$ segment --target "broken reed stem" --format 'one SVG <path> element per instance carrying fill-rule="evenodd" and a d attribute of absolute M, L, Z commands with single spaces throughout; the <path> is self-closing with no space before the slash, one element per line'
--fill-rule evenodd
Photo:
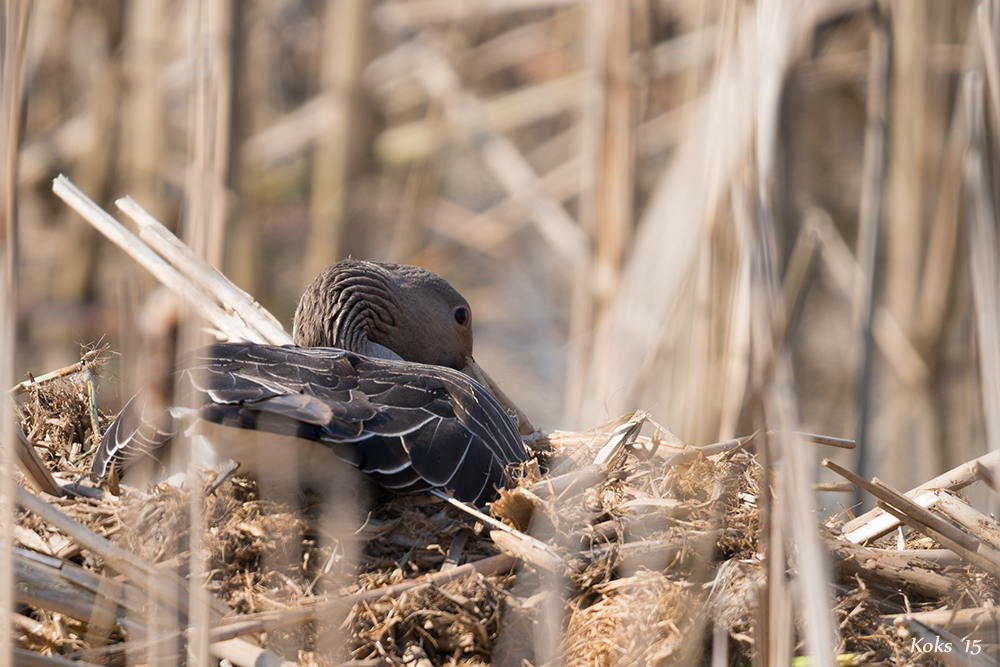
<path fill-rule="evenodd" d="M 82 356 L 81 360 L 73 364 L 36 377 L 32 377 L 13 386 L 9 391 L 10 394 L 16 396 L 24 393 L 28 391 L 32 388 L 48 382 L 74 374 L 86 369 L 93 362 L 99 358 L 101 350 L 95 349 L 86 351 Z"/>
<path fill-rule="evenodd" d="M 228 339 L 281 345 L 291 343 L 291 338 L 268 312 L 216 270 L 195 255 L 154 218 L 128 196 L 116 202 L 125 213 L 134 219 L 155 250 L 112 217 L 84 194 L 65 176 L 61 175 L 53 181 L 53 192 L 79 213 L 107 237 L 148 270 L 162 283 L 177 294 Z M 214 296 L 222 305 L 212 300 L 206 294 Z"/>
<path fill-rule="evenodd" d="M 834 562 L 834 568 L 840 571 L 843 578 L 858 577 L 865 581 L 885 586 L 934 599 L 947 599 L 956 587 L 956 579 L 942 572 L 938 566 L 919 557 L 894 550 L 874 550 L 841 540 L 828 540 L 827 544 Z"/>
<path fill-rule="evenodd" d="M 993 606 L 961 609 L 946 609 L 913 613 L 902 615 L 889 615 L 878 618 L 881 622 L 892 625 L 898 625 L 909 620 L 918 620 L 931 626 L 947 627 L 952 631 L 959 634 L 965 634 L 972 631 L 984 631 L 995 636 L 1000 628 L 1000 608 Z"/>
<path fill-rule="evenodd" d="M 188 611 L 188 582 L 177 576 L 159 569 L 113 543 L 65 514 L 55 506 L 21 488 L 16 488 L 17 504 L 37 515 L 76 543 L 103 559 L 111 568 L 125 575 L 136 585 L 144 587 L 154 599 L 158 601 L 174 614 Z M 253 667 L 261 659 L 275 665 L 285 664 L 279 657 L 240 640 L 222 641 L 210 638 L 210 651 L 218 657 L 232 657 L 235 664 Z M 206 592 L 205 596 L 211 615 L 217 618 L 228 614 L 231 610 L 216 598 Z"/>
<path fill-rule="evenodd" d="M 21 430 L 16 424 L 11 430 L 18 436 L 15 446 L 20 468 L 22 472 L 31 484 L 39 491 L 58 497 L 64 495 L 62 488 L 55 479 L 49 469 L 38 454 L 34 447 Z"/>
<path fill-rule="evenodd" d="M 437 489 L 430 489 L 429 492 L 486 524 L 491 526 L 497 530 L 491 532 L 491 537 L 498 546 L 525 561 L 552 571 L 562 572 L 565 568 L 565 563 L 560 555 L 543 542 L 511 527 L 481 512 L 470 505 L 457 500 Z"/>
<path fill-rule="evenodd" d="M 248 340 L 254 342 L 264 342 L 261 336 L 226 312 L 192 285 L 183 275 L 77 188 L 66 176 L 60 175 L 53 181 L 53 192 L 107 237 L 148 270 L 162 283 L 176 293 L 202 316 L 231 340 Z"/>
<path fill-rule="evenodd" d="M 1000 451 L 989 453 L 971 461 L 966 462 L 912 489 L 905 494 L 909 499 L 916 499 L 923 494 L 936 489 L 945 489 L 951 491 L 958 491 L 977 481 L 979 468 L 985 468 L 991 470 L 1000 468 Z M 879 518 L 884 512 L 880 509 L 876 508 L 845 523 L 841 528 L 842 534 L 846 535 L 858 530 Z M 891 530 L 896 526 L 890 526 L 885 532 Z"/>
<path fill-rule="evenodd" d="M 878 498 L 883 509 L 900 520 L 938 540 L 941 544 L 961 555 L 969 562 L 989 573 L 996 573 L 996 560 L 999 554 L 981 541 L 958 528 L 876 479 L 870 482 L 856 474 L 828 460 L 824 460 L 822 464 Z"/>
<path fill-rule="evenodd" d="M 499 554 L 453 568 L 396 584 L 337 598 L 320 598 L 312 605 L 282 610 L 261 612 L 219 620 L 215 625 L 209 638 L 213 642 L 256 632 L 266 632 L 299 626 L 307 623 L 328 621 L 348 612 L 357 602 L 374 600 L 388 596 L 396 596 L 408 590 L 427 585 L 441 586 L 447 583 L 475 573 L 485 576 L 510 571 L 519 560 L 510 554 Z"/>
<path fill-rule="evenodd" d="M 275 317 L 248 294 L 233 283 L 214 267 L 195 253 L 131 197 L 127 196 L 115 201 L 120 211 L 133 220 L 139 228 L 139 237 L 177 269 L 201 291 L 210 294 L 228 310 L 233 311 L 264 338 L 269 344 L 280 345 L 292 344 L 291 337 L 283 328 Z"/>
<path fill-rule="evenodd" d="M 81 546 L 103 559 L 113 569 L 125 575 L 138 584 L 147 584 L 151 593 L 169 609 L 180 610 L 185 601 L 186 582 L 179 578 L 158 570 L 133 554 L 115 545 L 89 528 L 67 516 L 56 507 L 30 492 L 19 488 L 17 492 L 17 503 L 40 517 Z M 229 610 L 219 610 L 223 613 Z"/>

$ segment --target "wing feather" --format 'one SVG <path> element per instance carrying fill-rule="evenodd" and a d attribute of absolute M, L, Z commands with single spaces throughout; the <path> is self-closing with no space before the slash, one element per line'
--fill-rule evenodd
<path fill-rule="evenodd" d="M 200 405 L 199 415 L 204 419 L 228 426 L 273 432 L 321 442 L 383 486 L 407 494 L 440 487 L 453 492 L 459 499 L 482 504 L 493 498 L 496 488 L 509 484 L 507 468 L 528 458 L 515 424 L 491 392 L 465 375 L 447 368 L 371 358 L 333 348 L 304 348 L 226 342 L 197 351 L 189 358 L 181 375 L 185 404 Z M 93 461 L 92 472 L 104 476 L 111 461 L 130 451 L 160 444 L 170 436 L 170 428 L 152 428 L 134 398 L 110 427 Z"/>

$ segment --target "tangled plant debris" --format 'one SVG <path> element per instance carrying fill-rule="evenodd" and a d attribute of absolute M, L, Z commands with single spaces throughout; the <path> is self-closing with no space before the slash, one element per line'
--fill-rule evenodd
<path fill-rule="evenodd" d="M 322 499 L 308 492 L 282 503 L 262 496 L 255 481 L 236 476 L 219 484 L 208 471 L 195 491 L 164 484 L 144 490 L 121 484 L 119 495 L 48 497 L 43 500 L 72 523 L 57 525 L 33 511 L 21 510 L 16 531 L 17 593 L 14 634 L 19 650 L 110 665 L 144 663 L 154 655 L 180 660 L 189 613 L 182 602 L 167 603 L 150 581 L 135 580 L 112 547 L 96 550 L 80 536 L 88 530 L 138 558 L 148 571 L 181 583 L 196 562 L 202 587 L 225 620 L 208 621 L 214 632 L 302 664 L 330 665 L 353 659 L 360 664 L 439 665 L 537 664 L 557 656 L 567 665 L 693 664 L 722 651 L 731 665 L 753 659 L 761 643 L 760 606 L 767 585 L 762 540 L 762 472 L 753 450 L 760 438 L 747 438 L 702 448 L 688 447 L 658 427 L 650 437 L 638 434 L 646 416 L 637 413 L 585 433 L 554 433 L 535 437 L 539 463 L 527 466 L 520 487 L 503 493 L 492 512 L 509 526 L 503 530 L 436 498 L 375 493 L 360 525 L 350 532 L 331 534 Z M 983 606 L 997 595 L 997 580 L 912 530 L 906 551 L 896 551 L 894 528 L 872 533 L 868 546 L 854 545 L 833 522 L 826 529 L 837 578 L 834 615 L 842 637 L 838 652 L 849 664 L 935 664 L 933 627 L 942 604 L 955 606 L 960 639 L 995 654 L 987 632 L 997 622 Z M 74 374 L 26 387 L 18 404 L 21 428 L 53 475 L 66 484 L 85 472 L 93 442 L 93 414 L 102 430 L 111 419 L 94 410 L 89 385 L 100 365 L 100 356 L 88 351 Z M 949 495 L 940 512 L 975 512 L 955 496 Z M 190 531 L 192 501 L 197 502 L 203 528 L 195 541 Z M 984 544 L 997 528 L 990 518 L 978 519 Z M 866 529 L 873 522 L 862 517 L 847 523 L 844 534 Z M 956 489 L 975 479 L 968 475 L 950 481 Z M 794 548 L 786 572 L 795 576 Z M 241 618 L 251 625 L 231 632 Z"/>

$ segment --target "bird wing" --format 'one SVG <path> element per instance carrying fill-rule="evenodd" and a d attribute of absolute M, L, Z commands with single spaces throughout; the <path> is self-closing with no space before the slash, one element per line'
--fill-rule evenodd
<path fill-rule="evenodd" d="M 260 430 L 318 441 L 382 485 L 401 493 L 412 493 L 438 487 L 453 491 L 459 499 L 483 504 L 494 496 L 496 487 L 508 485 L 507 466 L 528 458 L 512 419 L 488 390 L 459 372 L 440 367 L 376 359 L 333 348 L 308 348 L 268 346 L 245 343 L 222 343 L 194 353 L 181 375 L 184 404 L 199 406 L 201 418 L 228 426 Z M 138 420 L 130 411 L 131 401 L 107 433 L 115 432 L 114 442 L 102 443 L 91 470 L 103 476 L 111 459 L 129 451 L 141 430 L 130 426 Z"/>
<path fill-rule="evenodd" d="M 107 475 L 112 462 L 117 460 L 128 464 L 140 455 L 151 453 L 168 441 L 177 432 L 177 421 L 169 411 L 151 408 L 146 392 L 142 390 L 130 399 L 117 418 L 105 432 L 92 460 L 90 472 L 100 477 Z"/>
<path fill-rule="evenodd" d="M 527 454 L 513 421 L 490 392 L 463 374 L 447 368 L 361 358 L 359 387 L 373 404 L 380 406 L 379 413 L 366 423 L 364 437 L 355 443 L 355 450 L 362 456 L 357 466 L 384 486 L 402 493 L 412 493 L 436 487 L 451 490 L 460 499 L 482 504 L 494 497 L 496 488 L 508 485 L 507 466 L 527 460 Z"/>

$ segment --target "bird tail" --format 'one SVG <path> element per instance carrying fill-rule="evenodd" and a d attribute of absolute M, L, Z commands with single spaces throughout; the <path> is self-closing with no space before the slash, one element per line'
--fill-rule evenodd
<path fill-rule="evenodd" d="M 144 392 L 141 390 L 131 398 L 105 433 L 94 455 L 89 472 L 99 478 L 106 477 L 113 461 L 127 465 L 140 456 L 148 455 L 161 447 L 176 434 L 180 423 L 171 412 L 153 407 Z"/>

